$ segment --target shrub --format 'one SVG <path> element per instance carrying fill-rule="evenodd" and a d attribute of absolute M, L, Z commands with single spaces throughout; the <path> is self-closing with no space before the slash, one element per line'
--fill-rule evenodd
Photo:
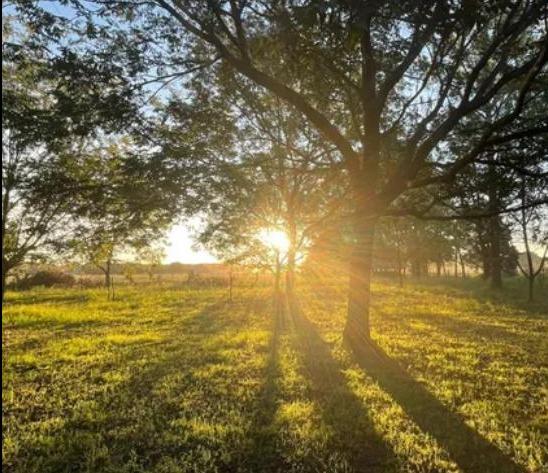
<path fill-rule="evenodd" d="M 76 282 L 75 278 L 72 275 L 58 271 L 54 271 L 42 270 L 27 276 L 16 283 L 16 289 L 20 289 L 23 290 L 38 286 L 51 287 L 56 286 L 69 287 L 73 286 Z"/>

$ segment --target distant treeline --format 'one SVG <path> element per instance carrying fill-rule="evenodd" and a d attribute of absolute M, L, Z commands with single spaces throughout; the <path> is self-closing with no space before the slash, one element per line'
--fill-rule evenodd
<path fill-rule="evenodd" d="M 129 266 L 134 274 L 147 274 L 151 272 L 151 268 L 154 274 L 187 274 L 191 273 L 198 274 L 203 274 L 224 273 L 228 272 L 228 267 L 220 263 L 200 264 L 195 264 L 173 263 L 156 265 L 152 269 L 149 265 L 142 263 L 124 262 L 113 263 L 111 270 L 112 274 L 123 274 Z M 75 268 L 64 268 L 66 271 L 77 274 L 88 275 L 103 274 L 100 269 L 92 265 L 85 265 Z"/>

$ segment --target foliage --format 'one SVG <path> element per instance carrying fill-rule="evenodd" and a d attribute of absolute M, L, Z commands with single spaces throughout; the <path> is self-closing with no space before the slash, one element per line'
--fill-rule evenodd
<path fill-rule="evenodd" d="M 128 129 L 129 123 L 136 125 L 135 93 L 129 87 L 120 67 L 93 54 L 86 53 L 84 44 L 75 42 L 69 27 L 75 18 L 61 18 L 51 13 L 41 16 L 32 14 L 33 3 L 27 2 L 28 11 L 16 9 L 16 2 L 3 6 L 2 75 L 3 80 L 2 95 L 2 129 L 10 129 L 14 140 L 24 147 L 41 144 L 51 149 L 64 146 L 67 140 L 78 140 L 106 133 L 120 132 Z"/>
<path fill-rule="evenodd" d="M 336 156 L 327 164 L 330 173 L 343 172 L 349 183 L 348 204 L 352 238 L 348 333 L 362 330 L 358 338 L 368 337 L 369 290 L 375 228 L 379 217 L 409 215 L 425 218 L 472 218 L 455 198 L 455 185 L 460 178 L 480 169 L 479 178 L 468 181 L 477 194 L 483 193 L 481 170 L 489 164 L 521 168 L 510 149 L 525 139 L 534 142 L 535 153 L 542 157 L 542 136 L 546 131 L 543 87 L 545 83 L 548 46 L 543 0 L 483 2 L 468 1 L 386 2 L 343 2 L 291 1 L 272 4 L 219 0 L 202 3 L 191 0 L 137 2 L 64 0 L 61 13 L 40 2 L 14 1 L 14 9 L 32 26 L 34 42 L 52 45 L 52 61 L 70 65 L 63 70 L 71 84 L 87 86 L 81 71 L 99 72 L 98 84 L 129 102 L 138 125 L 150 111 L 149 103 L 163 102 L 170 87 L 180 99 L 172 106 L 185 116 L 194 99 L 204 108 L 183 126 L 192 132 L 175 147 L 176 155 L 193 158 L 199 164 L 186 183 L 199 194 L 220 184 L 213 178 L 203 187 L 198 179 L 209 172 L 200 160 L 207 154 L 223 164 L 226 158 L 244 159 L 246 150 L 233 146 L 232 135 L 223 143 L 219 132 L 235 113 L 224 95 L 223 80 L 217 81 L 213 77 L 231 78 L 239 89 L 254 96 L 268 91 L 270 113 L 277 112 L 281 101 L 313 130 L 313 141 Z M 480 217 L 516 209 L 503 208 L 503 199 L 480 199 Z M 208 141 L 220 142 L 221 153 L 210 153 Z M 229 203 L 230 210 L 240 217 L 242 206 Z M 525 163 L 524 170 L 531 174 L 530 163 Z M 529 206 L 546 202 L 545 196 Z M 134 99 L 147 97 L 143 105 Z M 442 208 L 442 216 L 431 212 Z M 491 239 L 493 248 L 499 240 Z"/>
<path fill-rule="evenodd" d="M 26 276 L 26 277 L 18 281 L 15 286 L 15 289 L 22 290 L 27 290 L 38 286 L 49 287 L 70 287 L 75 285 L 76 281 L 72 275 L 58 271 L 52 271 L 42 270 Z"/>

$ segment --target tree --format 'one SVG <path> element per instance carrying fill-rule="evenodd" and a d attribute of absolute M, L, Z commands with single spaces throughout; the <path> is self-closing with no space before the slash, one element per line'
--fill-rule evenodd
<path fill-rule="evenodd" d="M 67 222 L 74 203 L 66 197 L 72 186 L 66 181 L 59 155 L 50 153 L 46 150 L 33 148 L 22 148 L 11 137 L 9 131 L 3 133 L 2 158 L 3 163 L 2 170 L 2 302 L 4 298 L 6 284 L 10 273 L 27 259 L 34 258 L 56 248 L 56 241 L 66 237 Z"/>
<path fill-rule="evenodd" d="M 334 158 L 330 150 L 321 148 L 322 143 L 301 117 L 277 99 L 253 89 L 253 84 L 242 85 L 226 72 L 219 80 L 219 95 L 209 97 L 201 81 L 193 86 L 194 95 L 192 105 L 185 104 L 175 95 L 167 108 L 171 131 L 163 135 L 164 152 L 189 161 L 188 168 L 204 168 L 201 179 L 192 186 L 193 196 L 186 201 L 187 214 L 201 214 L 206 224 L 200 238 L 201 242 L 223 252 L 228 250 L 227 240 L 216 241 L 217 234 L 235 234 L 233 245 L 245 248 L 241 253 L 250 253 L 242 234 L 251 242 L 264 230 L 286 232 L 287 246 L 283 253 L 287 293 L 293 293 L 297 260 L 317 234 L 339 214 L 346 189 L 344 176 L 329 169 Z M 226 119 L 202 128 L 194 125 L 212 111 L 218 112 L 224 106 Z M 179 150 L 194 143 L 200 143 L 186 156 L 180 156 Z M 194 124 L 185 133 L 185 122 Z"/>
<path fill-rule="evenodd" d="M 112 266 L 115 259 L 126 256 L 132 251 L 143 251 L 162 239 L 162 234 L 173 221 L 179 210 L 184 188 L 184 168 L 179 167 L 157 150 L 148 151 L 142 146 L 127 138 L 113 143 L 106 143 L 102 146 L 93 145 L 81 152 L 78 158 L 73 158 L 73 166 L 80 170 L 77 180 L 82 190 L 73 213 L 75 221 L 74 237 L 68 243 L 74 253 L 82 255 L 105 274 L 105 287 L 110 287 Z"/>
<path fill-rule="evenodd" d="M 408 217 L 400 217 L 398 218 L 382 218 L 379 224 L 375 246 L 375 254 L 379 253 L 392 254 L 399 277 L 400 285 L 403 285 L 403 277 L 409 265 L 413 276 L 420 277 L 429 274 L 429 267 L 432 262 L 436 266 L 436 275 L 440 277 L 446 261 L 451 260 L 454 253 L 455 234 L 455 227 L 463 228 L 463 222 L 457 225 L 447 222 L 426 221 Z"/>
<path fill-rule="evenodd" d="M 263 230 L 282 231 L 287 234 L 288 246 L 277 265 L 272 261 L 272 267 L 285 268 L 288 293 L 293 291 L 297 259 L 320 228 L 325 225 L 341 206 L 342 176 L 329 169 L 333 156 L 329 149 L 321 149 L 322 142 L 301 117 L 279 100 L 263 92 L 252 83 L 241 84 L 230 70 L 225 70 L 206 75 L 202 72 L 199 77 L 190 84 L 184 96 L 172 92 L 165 107 L 160 108 L 161 118 L 157 127 L 153 127 L 154 141 L 161 146 L 161 153 L 183 164 L 188 171 L 186 176 L 192 181 L 187 187 L 191 190 L 185 198 L 184 207 L 187 215 L 201 217 L 206 224 L 199 238 L 202 244 L 217 252 L 225 252 L 221 257 L 229 262 L 259 260 L 255 252 L 265 245 L 255 246 L 257 237 Z"/>
<path fill-rule="evenodd" d="M 136 72 L 149 71 L 152 63 L 162 72 L 153 79 L 165 84 L 185 76 L 190 64 L 202 66 L 220 60 L 299 111 L 326 142 L 337 149 L 350 180 L 354 238 L 351 258 L 346 338 L 361 342 L 369 337 L 370 276 L 376 223 L 381 216 L 417 213 L 425 217 L 433 206 L 428 202 L 418 209 L 405 206 L 405 197 L 426 186 L 435 195 L 495 144 L 539 133 L 538 123 L 516 131 L 509 128 L 534 99 L 529 92 L 546 64 L 548 43 L 542 20 L 544 1 L 458 2 L 441 1 L 415 2 L 342 2 L 292 1 L 272 4 L 237 1 L 213 1 L 205 3 L 188 0 L 145 2 L 104 1 L 98 2 L 71 2 L 81 11 L 91 12 L 90 4 L 108 21 L 106 38 L 116 37 L 114 44 L 141 65 Z M 491 115 L 481 114 L 484 108 L 503 101 L 510 106 Z M 450 142 L 462 141 L 461 154 L 446 153 Z M 132 19 L 131 29 L 107 18 Z M 462 137 L 471 135 L 469 127 L 480 130 L 473 140 L 465 141 Z M 288 68 L 295 72 L 285 80 Z"/>
<path fill-rule="evenodd" d="M 517 251 L 512 243 L 512 229 L 510 224 L 503 219 L 499 214 L 485 219 L 477 219 L 471 222 L 471 228 L 466 240 L 470 262 L 476 267 L 481 269 L 483 279 L 491 282 L 491 286 L 495 288 L 501 287 L 497 284 L 502 281 L 502 274 L 515 275 L 517 267 Z M 491 220 L 495 218 L 499 220 L 496 224 L 499 230 L 495 235 L 492 231 L 493 228 Z M 498 270 L 492 271 L 492 262 L 494 257 L 499 259 Z M 498 246 L 499 251 L 492 251 L 493 241 L 493 239 Z"/>
<path fill-rule="evenodd" d="M 7 13 L 3 24 L 2 103 L 3 168 L 2 173 L 2 301 L 9 273 L 27 259 L 46 255 L 61 248 L 71 226 L 72 218 L 91 189 L 84 182 L 83 168 L 75 168 L 74 164 L 85 140 L 98 135 L 100 127 L 105 127 L 112 131 L 120 130 L 133 106 L 124 94 L 118 95 L 114 93 L 120 82 L 113 72 L 91 63 L 89 58 L 78 57 L 66 49 L 55 51 L 61 55 L 54 55 L 49 48 L 51 41 L 62 31 L 46 20 L 41 26 L 47 31 L 47 41 L 38 35 L 28 34 L 29 26 L 21 17 Z"/>
<path fill-rule="evenodd" d="M 156 242 L 154 244 L 148 245 L 141 247 L 137 249 L 137 257 L 139 262 L 146 265 L 146 271 L 149 278 L 149 282 L 152 282 L 156 271 L 161 265 L 166 255 L 165 249 Z"/>
<path fill-rule="evenodd" d="M 522 240 L 525 250 L 526 264 L 522 264 L 518 258 L 518 266 L 522 274 L 528 281 L 528 298 L 531 303 L 534 298 L 534 285 L 536 279 L 543 269 L 548 255 L 548 228 L 545 221 L 546 217 L 545 212 L 547 208 L 526 208 L 527 200 L 535 198 L 534 193 L 537 189 L 529 187 L 526 179 L 523 179 L 521 185 L 521 191 L 520 195 L 522 203 L 522 208 L 515 218 L 521 232 Z M 535 266 L 533 259 L 532 243 L 538 245 L 541 249 L 541 255 L 538 264 Z"/>

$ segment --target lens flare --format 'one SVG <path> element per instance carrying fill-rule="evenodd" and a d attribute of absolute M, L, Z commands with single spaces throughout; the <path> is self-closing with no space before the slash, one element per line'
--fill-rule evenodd
<path fill-rule="evenodd" d="M 266 247 L 271 248 L 281 253 L 283 253 L 287 251 L 289 247 L 289 240 L 285 232 L 278 230 L 268 230 L 266 229 L 259 232 L 259 239 Z"/>

